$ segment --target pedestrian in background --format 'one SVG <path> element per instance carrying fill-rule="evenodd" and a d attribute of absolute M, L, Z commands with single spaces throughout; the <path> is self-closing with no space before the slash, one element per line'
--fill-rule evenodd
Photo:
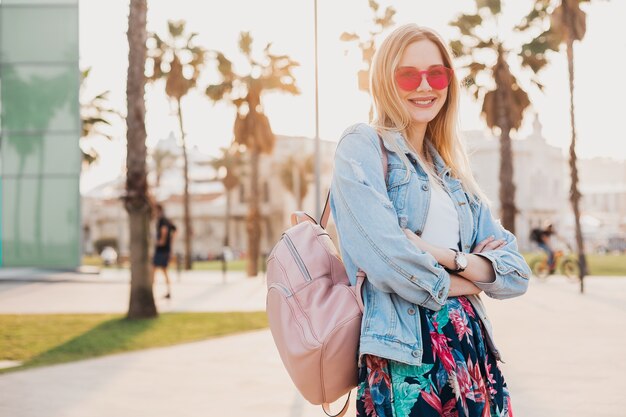
<path fill-rule="evenodd" d="M 161 270 L 165 278 L 167 288 L 167 292 L 164 298 L 171 299 L 171 284 L 167 269 L 172 251 L 172 244 L 177 228 L 166 216 L 162 205 L 158 204 L 155 207 L 155 217 L 157 218 L 156 235 L 156 242 L 153 260 L 152 281 L 154 284 L 156 271 Z"/>

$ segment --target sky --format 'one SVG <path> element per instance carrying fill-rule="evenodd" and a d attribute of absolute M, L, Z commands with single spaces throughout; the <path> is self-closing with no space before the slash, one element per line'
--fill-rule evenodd
<path fill-rule="evenodd" d="M 294 72 L 301 95 L 270 93 L 264 96 L 263 103 L 275 134 L 315 137 L 313 1 L 265 0 L 196 1 L 192 0 L 149 0 L 148 30 L 165 35 L 168 20 L 185 20 L 189 31 L 198 32 L 197 43 L 210 50 L 219 50 L 235 63 L 235 70 L 245 68 L 237 46 L 240 31 L 250 31 L 254 40 L 253 49 L 259 52 L 271 41 L 273 53 L 288 55 L 301 64 Z M 575 46 L 575 109 L 578 139 L 577 153 L 584 158 L 602 156 L 626 160 L 626 135 L 621 125 L 625 111 L 626 83 L 619 76 L 626 67 L 626 2 L 597 0 L 584 8 L 588 14 L 586 38 Z M 365 34 L 371 27 L 372 16 L 366 0 L 318 1 L 319 100 L 320 134 L 321 139 L 337 141 L 344 129 L 354 123 L 367 121 L 370 100 L 367 94 L 358 90 L 356 73 L 363 66 L 357 45 L 338 41 L 343 31 Z M 92 68 L 84 97 L 108 90 L 112 106 L 124 113 L 128 50 L 127 37 L 128 0 L 80 0 L 80 66 Z M 547 143 L 565 149 L 569 146 L 570 136 L 567 64 L 564 54 L 550 56 L 550 66 L 541 73 L 539 78 L 546 87 L 543 93 L 534 88 L 528 88 L 532 106 L 520 131 L 512 134 L 513 138 L 523 138 L 531 133 L 534 113 L 538 113 Z M 224 103 L 211 104 L 201 90 L 184 97 L 183 108 L 189 143 L 205 153 L 215 155 L 232 141 L 234 108 Z M 455 37 L 456 31 L 447 24 L 460 13 L 473 11 L 474 0 L 399 0 L 380 1 L 381 9 L 391 4 L 397 11 L 395 24 L 412 22 L 435 29 L 447 39 Z M 80 189 L 84 192 L 119 175 L 125 162 L 125 122 L 119 119 L 111 131 L 118 139 L 111 142 L 98 138 L 92 141 L 101 159 L 83 173 Z M 146 91 L 148 146 L 152 147 L 161 139 L 178 130 L 177 119 L 165 95 L 163 83 L 148 86 Z M 532 0 L 503 0 L 503 13 L 498 30 L 511 48 L 521 44 L 524 37 L 511 31 L 532 6 Z M 461 130 L 487 130 L 477 103 L 465 93 L 461 101 Z M 208 61 L 202 87 L 218 80 L 214 62 Z M 518 59 L 512 55 L 508 60 L 515 72 Z M 523 71 L 519 81 L 525 87 Z"/>

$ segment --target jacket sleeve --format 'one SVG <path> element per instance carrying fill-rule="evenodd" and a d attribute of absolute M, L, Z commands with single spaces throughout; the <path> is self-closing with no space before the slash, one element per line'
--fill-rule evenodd
<path fill-rule="evenodd" d="M 488 206 L 485 202 L 480 202 L 476 237 L 472 249 L 479 242 L 492 235 L 497 239 L 502 239 L 506 240 L 506 245 L 499 249 L 478 254 L 491 262 L 496 276 L 494 282 L 486 283 L 476 282 L 474 283 L 490 297 L 497 299 L 503 299 L 515 297 L 524 294 L 528 287 L 531 271 L 525 260 L 518 250 L 516 237 L 502 226 L 499 221 L 494 219 Z"/>
<path fill-rule="evenodd" d="M 450 283 L 449 274 L 435 259 L 431 254 L 421 251 L 412 244 L 399 226 L 395 209 L 388 197 L 381 160 L 382 155 L 376 132 L 369 127 L 357 127 L 342 136 L 336 151 L 333 177 L 331 185 L 331 208 L 341 243 L 342 251 L 348 254 L 355 264 L 365 272 L 370 283 L 379 290 L 389 293 L 395 293 L 408 301 L 438 311 L 447 300 Z"/>

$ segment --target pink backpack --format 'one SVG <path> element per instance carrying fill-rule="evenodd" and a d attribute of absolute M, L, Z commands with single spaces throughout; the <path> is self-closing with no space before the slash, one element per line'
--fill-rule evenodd
<path fill-rule="evenodd" d="M 319 224 L 313 218 L 302 212 L 297 212 L 291 215 L 292 226 L 284 232 L 267 259 L 267 282 L 268 288 L 266 309 L 272 334 L 282 360 L 292 380 L 305 399 L 314 404 L 321 404 L 326 414 L 331 416 L 329 404 L 352 390 L 357 384 L 357 360 L 363 305 L 361 297 L 361 287 L 366 275 L 361 270 L 357 274 L 357 286 L 351 286 L 339 253 L 325 229 L 330 214 L 329 205 L 330 191 Z M 387 155 L 381 140 L 383 168 L 385 179 L 387 175 Z M 337 416 L 343 416 L 348 410 L 349 396 L 344 406 Z"/>

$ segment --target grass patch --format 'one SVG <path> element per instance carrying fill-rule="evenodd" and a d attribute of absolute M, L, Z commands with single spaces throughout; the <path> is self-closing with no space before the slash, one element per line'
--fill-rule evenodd
<path fill-rule="evenodd" d="M 626 255 L 606 255 L 592 254 L 587 256 L 587 260 L 591 274 L 592 275 L 601 275 L 618 276 L 616 275 L 626 276 Z"/>
<path fill-rule="evenodd" d="M 195 270 L 220 271 L 222 270 L 222 261 L 194 261 L 192 269 Z M 239 259 L 227 263 L 228 271 L 246 271 L 246 259 Z M 262 268 L 261 262 L 259 262 L 259 272 Z"/>
<path fill-rule="evenodd" d="M 24 363 L 19 367 L 1 370 L 0 373 L 37 366 L 56 364 L 111 354 L 156 347 L 167 346 L 245 331 L 268 327 L 266 312 L 232 312 L 230 313 L 165 313 L 155 319 L 127 320 L 122 315 L 100 314 L 0 315 L 0 360 L 16 360 Z"/>
<path fill-rule="evenodd" d="M 609 254 L 605 255 L 599 254 L 589 254 L 586 256 L 591 276 L 595 275 L 604 276 L 626 276 L 626 255 L 615 255 Z M 523 254 L 527 262 L 529 262 L 539 256 L 544 256 L 543 252 L 539 253 L 535 252 L 536 253 L 525 253 Z"/>
<path fill-rule="evenodd" d="M 194 261 L 192 265 L 192 270 L 215 271 L 222 271 L 222 265 L 221 261 Z M 100 257 L 96 256 L 83 256 L 82 261 L 82 265 L 89 266 L 95 266 L 103 268 L 118 268 L 118 265 L 106 266 L 104 265 Z M 228 271 L 246 271 L 246 259 L 233 260 L 235 261 L 228 262 Z M 177 268 L 176 261 L 171 261 L 167 270 L 174 272 L 176 272 Z M 262 270 L 263 265 L 259 261 L 259 270 Z M 124 264 L 122 268 L 128 268 L 128 265 Z"/>

